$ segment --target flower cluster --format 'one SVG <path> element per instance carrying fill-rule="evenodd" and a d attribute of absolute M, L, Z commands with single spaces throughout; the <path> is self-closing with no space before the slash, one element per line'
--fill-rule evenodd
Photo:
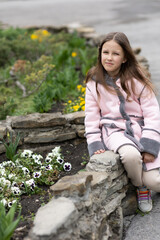
<path fill-rule="evenodd" d="M 67 162 L 64 162 L 63 156 L 62 156 L 60 147 L 55 147 L 52 152 L 48 153 L 46 157 L 44 158 L 39 154 L 34 153 L 29 150 L 25 150 L 19 153 L 15 162 L 11 161 L 5 161 L 0 164 L 0 201 L 7 207 L 11 207 L 15 201 L 19 201 L 18 200 L 22 194 L 29 194 L 38 192 L 40 189 L 37 185 L 50 185 L 54 184 L 54 181 L 58 179 L 59 174 L 61 170 L 67 171 L 71 171 L 71 164 Z"/>
<path fill-rule="evenodd" d="M 77 85 L 77 89 L 79 94 L 79 97 L 75 100 L 74 101 L 70 100 L 66 103 L 64 104 L 66 105 L 65 112 L 68 113 L 80 111 L 84 111 L 85 109 L 85 94 L 86 88 L 81 85 Z"/>
<path fill-rule="evenodd" d="M 40 30 L 37 30 L 30 36 L 32 40 L 39 40 L 37 41 L 41 42 L 51 35 L 48 31 L 44 29 L 45 30 L 42 29 L 38 29 Z"/>

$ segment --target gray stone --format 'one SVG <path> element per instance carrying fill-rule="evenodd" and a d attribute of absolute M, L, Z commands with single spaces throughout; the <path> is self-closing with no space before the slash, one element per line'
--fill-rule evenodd
<path fill-rule="evenodd" d="M 19 116 L 13 119 L 12 122 L 12 128 L 37 128 L 42 127 L 40 128 L 46 127 L 50 127 L 59 125 L 63 125 L 66 123 L 66 119 L 65 118 L 62 114 L 57 112 L 58 113 L 42 113 L 44 114 L 37 113 L 31 114 L 24 116 Z"/>
<path fill-rule="evenodd" d="M 76 134 L 75 132 L 64 129 L 65 130 L 59 129 L 58 129 L 51 131 L 47 132 L 43 132 L 37 133 L 38 132 L 29 133 L 27 137 L 24 138 L 24 143 L 41 143 L 58 142 L 68 140 L 76 138 Z"/>
<path fill-rule="evenodd" d="M 117 170 L 119 168 L 117 168 L 119 161 L 119 155 L 114 153 L 111 151 L 107 151 L 105 152 L 100 154 L 96 154 L 91 157 L 89 162 L 86 167 L 87 170 L 90 171 L 95 171 L 110 172 L 115 166 Z"/>
<path fill-rule="evenodd" d="M 38 236 L 42 237 L 45 236 L 49 236 L 56 233 L 60 227 L 67 227 L 71 222 L 76 220 L 78 214 L 74 204 L 73 203 L 70 199 L 62 197 L 59 197 L 61 198 L 51 200 L 49 203 L 39 209 L 34 220 L 34 225 L 32 231 L 31 236 Z"/>
<path fill-rule="evenodd" d="M 68 122 L 74 124 L 74 123 L 77 124 L 84 124 L 85 111 L 84 113 L 84 111 L 80 111 L 78 112 L 67 114 L 64 115 L 64 116 Z"/>
<path fill-rule="evenodd" d="M 6 124 L 0 123 L 0 139 L 3 139 L 7 132 L 7 129 Z"/>
<path fill-rule="evenodd" d="M 91 174 L 84 174 L 79 173 L 71 176 L 66 176 L 60 179 L 57 183 L 50 187 L 50 189 L 53 193 L 53 195 L 65 195 L 70 196 L 72 197 L 76 195 L 80 196 L 84 196 L 87 191 L 88 191 L 88 187 L 89 187 L 91 182 L 93 178 Z"/>

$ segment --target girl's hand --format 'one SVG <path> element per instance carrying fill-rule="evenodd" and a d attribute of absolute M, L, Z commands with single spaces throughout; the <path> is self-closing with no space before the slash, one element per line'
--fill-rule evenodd
<path fill-rule="evenodd" d="M 94 152 L 94 154 L 98 154 L 103 153 L 106 151 L 102 149 L 99 149 L 101 150 L 96 150 L 98 151 Z"/>
<path fill-rule="evenodd" d="M 155 158 L 152 154 L 144 152 L 143 154 L 142 152 L 142 158 L 144 163 L 154 162 Z"/>

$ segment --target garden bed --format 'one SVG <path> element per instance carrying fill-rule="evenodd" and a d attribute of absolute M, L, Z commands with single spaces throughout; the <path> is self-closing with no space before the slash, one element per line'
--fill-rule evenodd
<path fill-rule="evenodd" d="M 31 228 L 33 224 L 34 217 L 37 211 L 41 206 L 45 204 L 53 197 L 50 191 L 50 186 L 44 186 L 46 185 L 39 187 L 43 190 L 40 194 L 28 195 L 22 195 L 21 198 L 20 203 L 22 207 L 21 214 L 21 218 L 20 222 L 13 235 L 12 239 L 15 240 L 20 240 L 24 239 L 24 237 L 28 235 L 28 233 Z M 59 176 L 57 180 L 67 175 L 72 175 L 83 169 L 88 161 L 89 160 L 87 147 L 86 142 L 84 139 L 83 140 L 76 142 L 75 141 L 71 141 L 65 142 L 60 144 L 62 153 L 63 157 L 64 155 L 64 160 L 70 163 L 71 163 L 72 167 L 71 171 L 68 172 L 62 171 Z M 0 160 L 1 162 L 5 160 L 6 160 L 5 154 L 4 154 L 0 156 Z M 48 152 L 48 150 L 41 155 L 45 156 Z"/>

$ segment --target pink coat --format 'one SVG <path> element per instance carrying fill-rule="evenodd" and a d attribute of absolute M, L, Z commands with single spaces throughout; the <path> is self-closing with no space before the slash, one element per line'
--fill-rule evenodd
<path fill-rule="evenodd" d="M 98 96 L 96 89 L 96 82 L 92 80 L 88 82 L 86 87 L 85 108 L 85 128 L 88 147 L 89 152 L 90 156 L 94 154 L 98 149 L 108 149 L 117 152 L 120 147 L 125 144 L 129 144 L 133 145 L 141 152 L 146 152 L 150 153 L 154 155 L 156 159 L 153 163 L 147 163 L 145 167 L 147 170 L 160 167 L 160 156 L 159 152 L 160 146 L 160 116 L 159 105 L 156 98 L 154 94 L 149 94 L 148 89 L 141 83 L 134 78 L 136 89 L 137 95 L 131 94 L 130 101 L 126 101 L 126 94 L 122 88 L 120 82 L 119 78 L 116 83 L 123 97 L 119 98 L 117 94 L 113 94 L 109 92 L 100 84 L 97 85 L 97 89 L 100 94 L 100 99 Z"/>

